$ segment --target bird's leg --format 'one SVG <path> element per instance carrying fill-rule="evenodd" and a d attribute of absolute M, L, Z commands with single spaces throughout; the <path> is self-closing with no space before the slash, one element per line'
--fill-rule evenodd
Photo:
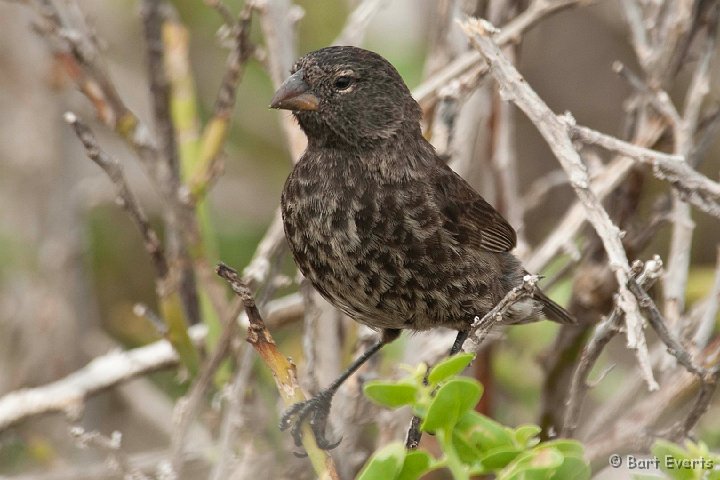
<path fill-rule="evenodd" d="M 469 330 L 459 330 L 455 340 L 449 352 L 449 356 L 453 356 L 461 351 L 464 343 L 469 336 Z"/>
<path fill-rule="evenodd" d="M 416 449 L 420 441 L 422 433 L 420 430 L 420 418 L 416 416 L 413 416 L 409 428 L 406 439 L 406 449 L 411 450 Z M 464 343 L 467 339 L 469 335 L 469 331 L 465 330 L 459 330 L 455 340 L 449 352 L 449 356 L 452 356 L 460 352 Z M 423 381 L 427 386 L 427 381 L 430 369 L 428 367 Z"/>
<path fill-rule="evenodd" d="M 283 414 L 280 421 L 280 430 L 291 428 L 291 433 L 297 447 L 301 447 L 302 435 L 301 428 L 304 421 L 308 420 L 313 431 L 318 447 L 325 450 L 333 449 L 340 443 L 341 439 L 335 442 L 328 441 L 325 436 L 325 432 L 333 396 L 342 384 L 368 360 L 386 344 L 391 342 L 399 336 L 401 330 L 391 329 L 383 329 L 381 338 L 356 359 L 332 384 L 308 400 L 291 405 Z"/>

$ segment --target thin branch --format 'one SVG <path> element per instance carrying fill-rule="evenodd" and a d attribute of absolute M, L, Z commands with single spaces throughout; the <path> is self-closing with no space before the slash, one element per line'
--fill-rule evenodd
<path fill-rule="evenodd" d="M 47 40 L 53 52 L 69 76 L 85 96 L 90 100 L 100 120 L 107 126 L 115 131 L 133 148 L 149 176 L 163 196 L 167 197 L 168 191 L 164 189 L 157 175 L 157 147 L 149 129 L 125 104 L 120 97 L 102 61 L 94 43 L 82 30 L 89 30 L 85 25 L 75 26 L 67 23 L 59 13 L 51 0 L 26 0 L 41 16 L 40 32 Z"/>
<path fill-rule="evenodd" d="M 240 431 L 245 425 L 246 420 L 245 414 L 251 412 L 244 412 L 243 408 L 246 394 L 254 363 L 255 351 L 245 345 L 239 357 L 239 365 L 229 391 L 226 409 L 220 431 L 220 446 L 219 459 L 215 466 L 210 479 L 215 480 L 224 480 L 228 478 L 234 454 L 235 443 Z"/>
<path fill-rule="evenodd" d="M 216 372 L 230 352 L 232 342 L 238 334 L 239 326 L 236 320 L 242 309 L 242 305 L 237 305 L 234 311 L 228 317 L 223 325 L 223 329 L 212 354 L 203 364 L 199 373 L 192 385 L 188 394 L 178 402 L 176 409 L 178 416 L 173 436 L 171 449 L 173 453 L 171 464 L 176 475 L 181 475 L 184 462 L 183 458 L 186 439 L 193 421 Z"/>
<path fill-rule="evenodd" d="M 690 372 L 695 374 L 702 378 L 704 377 L 705 373 L 702 368 L 694 363 L 692 356 L 681 344 L 677 337 L 669 330 L 665 320 L 652 300 L 644 289 L 638 285 L 634 279 L 629 278 L 629 288 L 638 298 L 640 306 L 648 312 L 648 322 L 656 332 L 661 340 L 667 347 L 667 351 L 682 365 Z"/>
<path fill-rule="evenodd" d="M 696 347 L 702 348 L 707 344 L 715 327 L 720 303 L 720 245 L 717 246 L 717 258 L 713 284 L 707 296 L 703 306 L 703 312 L 696 331 L 693 337 L 693 342 Z"/>
<path fill-rule="evenodd" d="M 524 32 L 532 27 L 545 17 L 551 14 L 576 5 L 590 3 L 590 0 L 534 0 L 526 10 L 505 25 L 494 38 L 498 45 L 502 46 L 519 41 Z M 469 51 L 457 57 L 457 58 L 427 79 L 413 91 L 413 96 L 424 109 L 428 108 L 435 100 L 438 91 L 452 80 L 477 67 L 478 63 L 483 61 L 481 55 L 474 51 Z M 487 66 L 483 65 L 479 76 L 487 72 Z"/>
<path fill-rule="evenodd" d="M 568 437 L 572 436 L 576 428 L 583 400 L 589 387 L 588 378 L 591 371 L 604 349 L 613 337 L 621 331 L 623 314 L 622 310 L 616 306 L 608 317 L 596 327 L 594 332 L 584 349 L 572 377 L 565 414 L 562 435 Z M 662 260 L 657 256 L 651 260 L 647 261 L 644 266 L 639 260 L 634 263 L 631 275 L 637 277 L 640 284 L 645 288 L 652 286 L 662 273 Z"/>
<path fill-rule="evenodd" d="M 79 448 L 84 449 L 89 447 L 93 447 L 103 452 L 107 455 L 107 462 L 112 470 L 122 475 L 123 478 L 135 480 L 149 480 L 151 479 L 139 470 L 132 468 L 129 457 L 121 449 L 122 434 L 118 431 L 113 431 L 110 437 L 103 435 L 97 431 L 86 431 L 82 426 L 75 426 L 70 429 L 70 433 L 74 438 Z"/>
<path fill-rule="evenodd" d="M 333 45 L 360 45 L 364 38 L 368 26 L 377 13 L 384 7 L 388 0 L 362 0 L 349 15 L 345 25 L 340 33 L 333 42 Z"/>
<path fill-rule="evenodd" d="M 260 357 L 273 374 L 279 394 L 287 406 L 306 400 L 298 381 L 295 365 L 279 351 L 258 309 L 249 287 L 242 281 L 235 270 L 221 263 L 217 267 L 216 271 L 219 276 L 226 280 L 242 302 L 249 320 L 249 326 L 247 332 L 247 340 L 258 353 Z M 302 424 L 302 443 L 316 472 L 321 479 L 331 479 L 335 480 L 339 478 L 332 459 L 327 452 L 318 448 L 312 430 L 308 424 Z"/>
<path fill-rule="evenodd" d="M 638 308 L 637 301 L 627 287 L 629 268 L 627 256 L 620 239 L 620 232 L 610 219 L 597 198 L 589 187 L 587 171 L 573 145 L 563 121 L 555 115 L 530 87 L 515 68 L 502 54 L 489 35 L 495 30 L 488 22 L 470 19 L 462 25 L 468 36 L 489 64 L 501 91 L 506 99 L 511 100 L 529 117 L 544 137 L 565 170 L 590 222 L 595 229 L 603 243 L 612 269 L 618 282 L 619 294 L 619 304 L 625 313 L 627 328 L 628 347 L 636 350 L 636 354 L 642 374 L 651 390 L 659 388 L 654 378 L 648 357 L 647 347 L 642 329 L 643 322 Z"/>
<path fill-rule="evenodd" d="M 712 180 L 694 169 L 685 160 L 685 155 L 667 154 L 635 145 L 586 127 L 573 124 L 570 120 L 566 120 L 566 124 L 573 137 L 581 140 L 586 143 L 597 145 L 625 156 L 637 162 L 652 166 L 654 175 L 658 178 L 669 182 L 682 198 L 695 206 L 700 210 L 720 218 L 720 183 Z"/>
<path fill-rule="evenodd" d="M 699 420 L 708 410 L 712 399 L 717 388 L 718 380 L 720 380 L 720 368 L 716 367 L 703 378 L 700 391 L 693 405 L 685 418 L 677 422 L 660 435 L 669 437 L 677 441 L 681 441 L 687 438 L 688 434 L 692 430 Z"/>
<path fill-rule="evenodd" d="M 688 402 L 688 398 L 694 391 L 699 390 L 698 396 L 685 419 L 681 421 L 686 425 L 694 424 L 707 406 L 718 379 L 718 367 L 720 363 L 720 339 L 717 338 L 699 354 L 697 360 L 709 373 L 704 380 L 684 369 L 676 369 L 672 375 L 667 377 L 661 390 L 654 392 L 631 407 L 624 407 L 622 411 L 615 415 L 612 430 L 600 432 L 588 440 L 584 441 L 586 456 L 591 462 L 607 461 L 607 456 L 611 453 L 632 448 L 637 451 L 648 449 L 656 437 L 649 434 L 655 424 L 668 414 Z M 678 423 L 668 431 L 662 432 L 663 435 L 674 435 L 676 440 L 678 432 L 685 430 L 678 430 Z"/>
<path fill-rule="evenodd" d="M 243 8 L 237 21 L 229 25 L 233 41 L 231 50 L 226 61 L 225 72 L 216 98 L 213 116 L 203 130 L 200 150 L 198 160 L 189 176 L 188 187 L 192 200 L 196 202 L 206 193 L 222 169 L 220 161 L 222 149 L 228 132 L 230 119 L 233 112 L 236 99 L 237 89 L 244 73 L 244 69 L 246 64 L 256 51 L 256 47 L 250 40 L 252 3 L 248 2 Z M 215 5 L 223 5 L 216 1 Z"/>
<path fill-rule="evenodd" d="M 144 29 L 150 95 L 153 109 L 153 114 L 161 161 L 165 165 L 157 165 L 160 183 L 175 194 L 179 188 L 180 176 L 180 169 L 174 125 L 171 118 L 170 99 L 171 93 L 170 84 L 165 71 L 164 64 L 165 52 L 162 33 L 163 23 L 173 14 L 168 4 L 163 1 L 151 0 L 142 0 L 140 12 Z"/>
<path fill-rule="evenodd" d="M 525 275 L 521 284 L 513 288 L 487 313 L 482 317 L 476 316 L 470 328 L 468 338 L 474 345 L 472 349 L 476 350 L 480 347 L 493 326 L 501 324 L 505 315 L 514 304 L 523 299 L 532 297 L 535 293 L 537 288 L 536 284 L 540 278 L 535 275 Z"/>
<path fill-rule="evenodd" d="M 177 365 L 179 360 L 178 355 L 168 341 L 161 340 L 148 345 L 127 351 L 116 351 L 95 358 L 84 367 L 65 377 L 49 384 L 38 387 L 17 390 L 0 397 L 0 431 L 20 421 L 32 416 L 52 412 L 64 412 L 72 417 L 78 417 L 82 410 L 85 401 L 90 397 L 102 391 L 141 375 Z M 200 345 L 204 342 L 207 332 L 205 325 L 195 325 L 187 331 L 195 344 Z"/>
<path fill-rule="evenodd" d="M 64 117 L 65 121 L 72 126 L 78 138 L 81 142 L 88 157 L 102 169 L 110 179 L 115 189 L 118 203 L 129 215 L 141 234 L 145 248 L 149 254 L 156 271 L 157 277 L 161 279 L 166 277 L 168 273 L 168 265 L 162 245 L 155 230 L 152 228 L 137 199 L 129 187 L 125 178 L 122 167 L 118 161 L 101 149 L 93 133 L 87 125 L 83 122 L 72 112 L 67 112 Z"/>

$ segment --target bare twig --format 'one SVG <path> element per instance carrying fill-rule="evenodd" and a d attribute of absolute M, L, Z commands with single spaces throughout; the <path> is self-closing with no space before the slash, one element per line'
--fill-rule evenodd
<path fill-rule="evenodd" d="M 627 329 L 628 347 L 635 349 L 642 374 L 651 390 L 657 389 L 648 357 L 647 347 L 642 329 L 643 322 L 638 309 L 637 300 L 627 288 L 627 283 L 629 268 L 627 256 L 621 243 L 619 230 L 611 221 L 599 201 L 590 188 L 586 169 L 574 148 L 563 121 L 552 112 L 528 85 L 513 66 L 502 54 L 489 35 L 495 29 L 486 22 L 471 19 L 463 24 L 467 34 L 491 67 L 491 71 L 506 99 L 512 100 L 532 121 L 546 140 L 565 170 L 590 222 L 595 229 L 602 241 L 619 286 L 619 306 L 624 310 Z"/>
<path fill-rule="evenodd" d="M 684 419 L 680 420 L 674 425 L 670 427 L 664 432 L 660 433 L 661 436 L 666 436 L 676 441 L 681 441 L 687 438 L 688 434 L 692 430 L 699 420 L 708 410 L 711 401 L 717 388 L 717 384 L 720 377 L 720 369 L 716 366 L 712 371 L 705 375 L 702 381 L 698 395 L 690 410 L 687 414 Z"/>
<path fill-rule="evenodd" d="M 219 459 L 214 468 L 211 478 L 213 480 L 223 480 L 228 478 L 234 453 L 234 447 L 238 434 L 245 423 L 245 418 L 243 408 L 245 395 L 250 379 L 255 356 L 255 351 L 245 345 L 243 350 L 239 357 L 239 366 L 229 389 L 227 405 L 227 411 L 222 424 L 220 434 L 220 448 Z"/>
<path fill-rule="evenodd" d="M 238 305 L 233 313 L 229 315 L 224 324 L 223 329 L 212 354 L 203 364 L 199 373 L 192 385 L 188 394 L 183 399 L 179 401 L 176 410 L 178 417 L 172 440 L 172 446 L 173 458 L 171 463 L 175 474 L 180 475 L 182 470 L 185 441 L 190 429 L 191 424 L 216 372 L 230 352 L 231 343 L 237 335 L 239 327 L 236 319 L 241 310 L 242 306 Z"/>
<path fill-rule="evenodd" d="M 129 456 L 124 453 L 121 449 L 122 435 L 119 431 L 113 431 L 110 437 L 103 435 L 97 431 L 87 431 L 80 426 L 75 426 L 70 428 L 70 433 L 74 438 L 79 448 L 84 449 L 90 447 L 94 447 L 107 454 L 107 462 L 111 469 L 121 474 L 123 478 L 135 480 L 151 480 L 144 473 L 131 467 Z"/>
<path fill-rule="evenodd" d="M 188 337 L 187 328 L 183 317 L 177 314 L 177 308 L 180 302 L 177 295 L 175 275 L 170 270 L 157 236 L 150 226 L 137 201 L 127 185 L 119 163 L 102 150 L 89 127 L 79 120 L 73 112 L 65 113 L 65 119 L 72 127 L 85 148 L 86 154 L 107 173 L 114 185 L 122 204 L 138 227 L 142 235 L 146 248 L 150 254 L 156 270 L 156 288 L 163 310 L 163 319 L 167 322 L 168 330 L 167 338 L 171 341 L 180 354 L 184 364 L 194 373 L 199 363 L 199 355 L 196 349 Z"/>
<path fill-rule="evenodd" d="M 78 138 L 82 142 L 87 156 L 105 172 L 112 182 L 116 192 L 118 203 L 125 209 L 140 232 L 146 249 L 150 256 L 158 278 L 164 278 L 168 273 L 168 265 L 162 245 L 156 233 L 150 224 L 137 199 L 129 187 L 125 178 L 122 167 L 117 160 L 109 155 L 101 149 L 93 133 L 88 126 L 84 123 L 72 112 L 67 112 L 64 117 L 66 122 L 72 126 Z"/>
<path fill-rule="evenodd" d="M 703 305 L 704 309 L 696 331 L 693 337 L 693 343 L 698 348 L 703 348 L 708 342 L 715 326 L 718 310 L 720 303 L 720 246 L 717 247 L 717 258 L 714 279 L 712 286 Z"/>
<path fill-rule="evenodd" d="M 252 3 L 246 3 L 240 14 L 237 22 L 229 24 L 233 40 L 232 47 L 226 62 L 225 72 L 216 98 L 213 116 L 203 130 L 201 144 L 198 161 L 189 175 L 188 186 L 192 200 L 197 202 L 208 190 L 217 176 L 223 170 L 220 162 L 221 150 L 228 132 L 229 123 L 234 107 L 238 85 L 243 75 L 245 65 L 255 52 L 256 48 L 250 41 Z M 223 4 L 215 2 L 216 7 Z"/>
<path fill-rule="evenodd" d="M 698 355 L 697 361 L 710 372 L 704 383 L 698 376 L 682 368 L 678 369 L 665 380 L 663 388 L 653 393 L 630 407 L 626 407 L 616 417 L 611 429 L 599 433 L 588 440 L 584 441 L 586 456 L 591 462 L 607 462 L 607 456 L 612 453 L 632 448 L 637 451 L 648 449 L 655 438 L 650 432 L 660 419 L 682 405 L 686 404 L 689 396 L 699 388 L 700 392 L 688 415 L 682 422 L 686 424 L 693 424 L 705 409 L 717 382 L 717 371 L 720 360 L 720 339 L 716 339 Z M 677 436 L 678 432 L 684 431 L 684 427 L 678 428 L 678 423 L 669 430 L 661 434 Z"/>
<path fill-rule="evenodd" d="M 571 380 L 562 434 L 564 436 L 572 436 L 576 428 L 582 402 L 589 386 L 587 381 L 590 372 L 605 348 L 615 335 L 621 331 L 622 323 L 622 311 L 619 307 L 615 307 L 608 317 L 596 327 L 594 332 L 584 349 Z M 645 288 L 649 288 L 660 276 L 662 269 L 662 261 L 657 256 L 651 260 L 647 261 L 643 267 L 642 262 L 637 261 L 633 264 L 632 275 L 637 277 L 640 284 Z"/>
<path fill-rule="evenodd" d="M 642 287 L 639 286 L 635 280 L 631 278 L 629 281 L 629 288 L 637 297 L 640 303 L 640 306 L 648 312 L 648 321 L 663 342 L 667 347 L 669 353 L 677 359 L 680 364 L 684 366 L 687 370 L 697 375 L 702 378 L 705 374 L 699 366 L 694 363 L 692 357 L 684 347 L 680 343 L 676 336 L 669 330 L 665 320 L 662 316 L 652 300 Z"/>
<path fill-rule="evenodd" d="M 7 394 L 0 398 L 0 430 L 31 416 L 51 412 L 64 412 L 76 418 L 81 410 L 86 399 L 110 387 L 144 374 L 177 365 L 179 358 L 170 343 L 165 340 L 161 340 L 132 350 L 112 352 L 95 358 L 83 368 L 55 382 L 38 387 L 19 390 Z M 195 345 L 204 342 L 207 330 L 204 325 L 195 325 L 189 329 L 189 334 Z"/>
<path fill-rule="evenodd" d="M 521 284 L 512 289 L 487 313 L 482 317 L 475 317 L 475 318 L 470 328 L 468 337 L 474 345 L 473 349 L 477 349 L 481 345 L 493 326 L 501 324 L 504 316 L 514 304 L 523 299 L 532 297 L 537 289 L 536 284 L 540 277 L 533 275 L 525 275 Z"/>
<path fill-rule="evenodd" d="M 165 165 L 157 165 L 160 176 L 159 181 L 168 190 L 176 195 L 180 180 L 179 161 L 175 136 L 175 129 L 171 119 L 170 104 L 170 85 L 164 69 L 164 49 L 162 31 L 163 22 L 172 14 L 169 5 L 162 1 L 148 0 L 142 0 L 140 12 L 144 29 L 145 43 L 147 51 L 147 65 L 154 120 L 159 147 L 160 161 Z"/>
<path fill-rule="evenodd" d="M 217 267 L 217 273 L 228 282 L 243 304 L 250 323 L 247 333 L 247 340 L 258 353 L 263 361 L 273 373 L 278 391 L 285 402 L 288 406 L 306 399 L 298 382 L 295 365 L 284 356 L 278 349 L 270 333 L 267 329 L 250 290 L 246 284 L 242 281 L 235 270 L 221 263 Z M 321 479 L 335 479 L 339 478 L 332 459 L 327 452 L 318 448 L 310 426 L 305 423 L 302 427 L 302 443 L 316 472 Z"/>
<path fill-rule="evenodd" d="M 340 33 L 333 42 L 334 45 L 360 45 L 365 35 L 368 26 L 376 14 L 381 10 L 388 0 L 362 0 L 349 15 L 345 25 Z"/>
<path fill-rule="evenodd" d="M 529 29 L 544 17 L 563 9 L 589 2 L 585 0 L 534 0 L 527 9 L 511 21 L 496 35 L 494 39 L 498 45 L 503 46 L 517 41 L 525 31 Z M 424 109 L 433 103 L 439 90 L 453 79 L 460 76 L 470 70 L 477 67 L 478 63 L 482 61 L 482 57 L 475 51 L 468 51 L 455 59 L 450 63 L 427 79 L 413 91 L 413 95 Z M 487 72 L 486 65 L 481 71 Z"/>
<path fill-rule="evenodd" d="M 566 124 L 573 136 L 587 143 L 598 145 L 604 148 L 621 154 L 638 162 L 652 166 L 655 176 L 670 183 L 683 199 L 691 203 L 700 210 L 720 218 L 720 183 L 712 180 L 695 170 L 685 160 L 685 155 L 671 155 L 638 146 L 580 125 L 573 124 L 570 120 L 566 120 Z"/>
<path fill-rule="evenodd" d="M 562 434 L 564 436 L 572 436 L 576 428 L 582 402 L 588 388 L 588 376 L 603 350 L 614 336 L 621 331 L 622 321 L 622 310 L 616 306 L 608 317 L 596 327 L 594 332 L 584 349 L 573 375 L 569 392 Z M 631 275 L 638 277 L 638 282 L 645 288 L 649 288 L 660 276 L 662 269 L 662 261 L 657 256 L 643 265 L 639 260 L 634 263 Z"/>

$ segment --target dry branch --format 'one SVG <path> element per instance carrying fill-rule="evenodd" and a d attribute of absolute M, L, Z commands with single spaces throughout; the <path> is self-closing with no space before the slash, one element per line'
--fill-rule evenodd
<path fill-rule="evenodd" d="M 551 111 L 520 75 L 514 67 L 502 54 L 489 35 L 496 30 L 489 23 L 472 19 L 462 24 L 467 34 L 488 63 L 503 95 L 508 100 L 512 100 L 520 109 L 524 111 L 542 134 L 565 170 L 588 219 L 595 229 L 602 241 L 612 269 L 619 285 L 619 306 L 624 310 L 627 329 L 628 347 L 635 349 L 642 374 L 651 390 L 657 389 L 648 357 L 647 347 L 642 329 L 643 321 L 640 315 L 636 299 L 627 286 L 629 270 L 628 259 L 621 242 L 619 230 L 611 221 L 599 201 L 590 188 L 586 169 L 574 148 L 563 121 Z"/>
<path fill-rule="evenodd" d="M 178 356 L 168 341 L 161 340 L 145 346 L 126 351 L 116 351 L 95 358 L 83 368 L 55 382 L 42 386 L 14 391 L 0 398 L 0 430 L 31 416 L 51 412 L 64 412 L 75 418 L 79 415 L 87 398 L 109 388 L 143 374 L 178 365 Z M 203 344 L 207 330 L 202 324 L 189 328 L 189 335 L 196 345 Z"/>
<path fill-rule="evenodd" d="M 622 312 L 619 307 L 615 307 L 609 316 L 595 328 L 593 335 L 587 343 L 573 374 L 570 386 L 562 434 L 564 436 L 572 436 L 576 428 L 583 399 L 589 387 L 588 382 L 588 376 L 603 350 L 614 336 L 621 331 L 622 321 Z M 662 263 L 658 256 L 644 264 L 644 268 L 641 262 L 635 261 L 630 278 L 637 277 L 639 284 L 647 290 L 659 277 L 662 271 Z"/>
<path fill-rule="evenodd" d="M 72 112 L 67 112 L 64 117 L 66 122 L 72 126 L 78 138 L 82 143 L 88 157 L 106 173 L 115 188 L 118 204 L 124 208 L 140 232 L 145 248 L 150 256 L 158 278 L 165 278 L 168 273 L 168 263 L 161 243 L 157 234 L 150 224 L 136 197 L 130 188 L 124 175 L 122 167 L 119 162 L 101 149 L 92 131 Z"/>
<path fill-rule="evenodd" d="M 499 31 L 494 39 L 498 45 L 504 46 L 518 41 L 524 32 L 529 29 L 546 16 L 572 6 L 589 3 L 589 0 L 534 0 L 526 10 L 512 20 Z M 423 108 L 427 109 L 435 101 L 438 91 L 454 79 L 461 76 L 469 71 L 477 68 L 479 62 L 482 62 L 482 56 L 474 51 L 469 51 L 457 57 L 457 58 L 427 79 L 413 91 L 413 95 Z M 488 71 L 485 64 L 477 75 L 482 75 Z"/>
<path fill-rule="evenodd" d="M 537 289 L 536 284 L 540 277 L 533 275 L 525 275 L 521 284 L 512 289 L 487 313 L 482 317 L 475 317 L 470 329 L 468 338 L 474 343 L 475 350 L 481 346 L 483 341 L 494 325 L 502 323 L 503 317 L 514 304 L 523 299 L 532 297 Z"/>

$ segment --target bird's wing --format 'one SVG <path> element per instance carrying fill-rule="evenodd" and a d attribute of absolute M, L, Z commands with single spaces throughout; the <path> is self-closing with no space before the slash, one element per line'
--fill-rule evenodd
<path fill-rule="evenodd" d="M 514 230 L 500 214 L 476 192 L 472 188 L 469 184 L 444 164 L 439 164 L 434 179 L 433 191 L 443 219 L 443 227 L 447 230 L 462 244 L 466 244 L 492 252 L 506 252 L 512 250 L 516 245 L 516 234 Z"/>

